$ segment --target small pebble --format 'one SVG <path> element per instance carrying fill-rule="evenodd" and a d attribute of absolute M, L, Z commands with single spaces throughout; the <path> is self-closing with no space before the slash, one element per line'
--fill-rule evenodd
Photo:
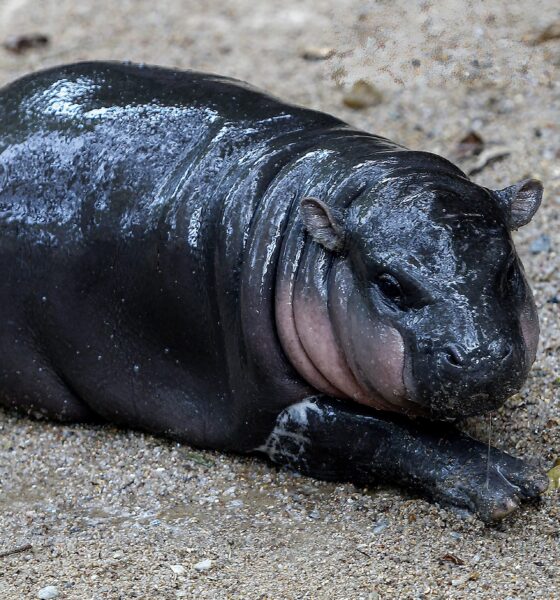
<path fill-rule="evenodd" d="M 170 565 L 170 569 L 172 570 L 174 574 L 178 575 L 182 575 L 185 573 L 186 569 L 182 565 L 178 564 L 173 564 L 175 565 Z"/>
<path fill-rule="evenodd" d="M 206 559 L 201 561 L 194 565 L 194 569 L 200 572 L 206 571 L 211 568 L 212 564 L 212 562 L 210 559 Z"/>
<path fill-rule="evenodd" d="M 53 599 L 58 597 L 59 595 L 58 589 L 54 586 L 46 586 L 38 591 L 37 597 L 41 600 L 48 600 Z"/>
<path fill-rule="evenodd" d="M 376 523 L 373 529 L 373 534 L 378 534 L 385 530 L 388 526 L 389 524 L 388 520 L 384 519 L 382 519 Z"/>
<path fill-rule="evenodd" d="M 328 47 L 310 47 L 303 50 L 300 54 L 303 59 L 310 61 L 316 61 L 327 60 L 335 55 L 336 51 L 332 48 Z"/>
<path fill-rule="evenodd" d="M 531 243 L 530 248 L 531 253 L 537 254 L 550 251 L 552 243 L 550 238 L 547 234 L 542 234 L 536 239 Z"/>

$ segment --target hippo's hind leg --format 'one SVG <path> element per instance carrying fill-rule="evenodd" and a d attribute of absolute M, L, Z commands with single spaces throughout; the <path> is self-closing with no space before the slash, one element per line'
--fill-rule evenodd
<path fill-rule="evenodd" d="M 99 420 L 98 416 L 77 396 L 65 380 L 63 375 L 56 370 L 47 358 L 34 346 L 20 343 L 9 352 L 3 352 L 0 364 L 0 406 L 25 412 L 33 416 L 65 422 L 89 422 Z"/>
<path fill-rule="evenodd" d="M 412 489 L 439 502 L 478 514 L 485 521 L 500 519 L 514 510 L 520 502 L 537 497 L 547 486 L 547 477 L 524 462 L 492 447 L 488 462 L 488 447 L 476 441 L 449 425 L 409 420 L 384 413 L 360 412 L 360 408 L 319 396 L 286 408 L 279 416 L 275 428 L 264 445 L 257 450 L 266 453 L 273 462 L 291 467 L 317 478 L 331 480 L 345 480 L 363 484 L 379 482 L 395 483 Z"/>

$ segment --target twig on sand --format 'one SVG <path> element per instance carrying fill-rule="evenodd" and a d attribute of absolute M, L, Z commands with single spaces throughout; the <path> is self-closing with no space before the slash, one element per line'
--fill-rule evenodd
<path fill-rule="evenodd" d="M 510 155 L 510 151 L 507 147 L 501 146 L 495 146 L 497 147 L 487 149 L 482 151 L 473 165 L 466 169 L 466 171 L 469 176 L 474 175 L 480 172 L 489 165 Z"/>
<path fill-rule="evenodd" d="M 26 544 L 21 546 L 13 548 L 12 549 L 0 552 L 0 559 L 3 558 L 16 554 L 22 553 L 32 549 L 32 545 L 30 544 Z"/>

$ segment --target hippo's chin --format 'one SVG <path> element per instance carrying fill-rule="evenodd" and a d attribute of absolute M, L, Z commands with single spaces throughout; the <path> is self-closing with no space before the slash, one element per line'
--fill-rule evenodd
<path fill-rule="evenodd" d="M 506 389 L 502 393 L 496 394 L 483 393 L 481 392 L 461 397 L 434 397 L 430 405 L 426 407 L 426 414 L 431 420 L 446 421 L 455 421 L 471 417 L 484 415 L 494 411 L 501 407 L 506 401 L 509 398 L 519 391 L 518 389 Z"/>

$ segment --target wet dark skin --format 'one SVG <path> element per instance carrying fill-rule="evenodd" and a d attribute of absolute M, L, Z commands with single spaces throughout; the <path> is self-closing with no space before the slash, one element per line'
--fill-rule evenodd
<path fill-rule="evenodd" d="M 390 481 L 491 522 L 510 513 L 523 501 L 537 497 L 548 485 L 544 473 L 497 449 L 489 449 L 456 429 L 453 420 L 494 410 L 521 387 L 534 360 L 539 334 L 534 302 L 511 238 L 511 231 L 527 223 L 540 205 L 542 186 L 528 179 L 496 192 L 477 186 L 447 160 L 431 154 L 411 151 L 388 140 L 357 130 L 329 115 L 286 104 L 243 83 L 218 76 L 119 63 L 86 63 L 61 67 L 26 77 L 0 90 L 0 248 L 2 321 L 0 325 L 0 400 L 3 405 L 64 422 L 103 420 L 160 434 L 198 446 L 242 453 L 256 452 L 315 477 L 367 484 Z"/>

